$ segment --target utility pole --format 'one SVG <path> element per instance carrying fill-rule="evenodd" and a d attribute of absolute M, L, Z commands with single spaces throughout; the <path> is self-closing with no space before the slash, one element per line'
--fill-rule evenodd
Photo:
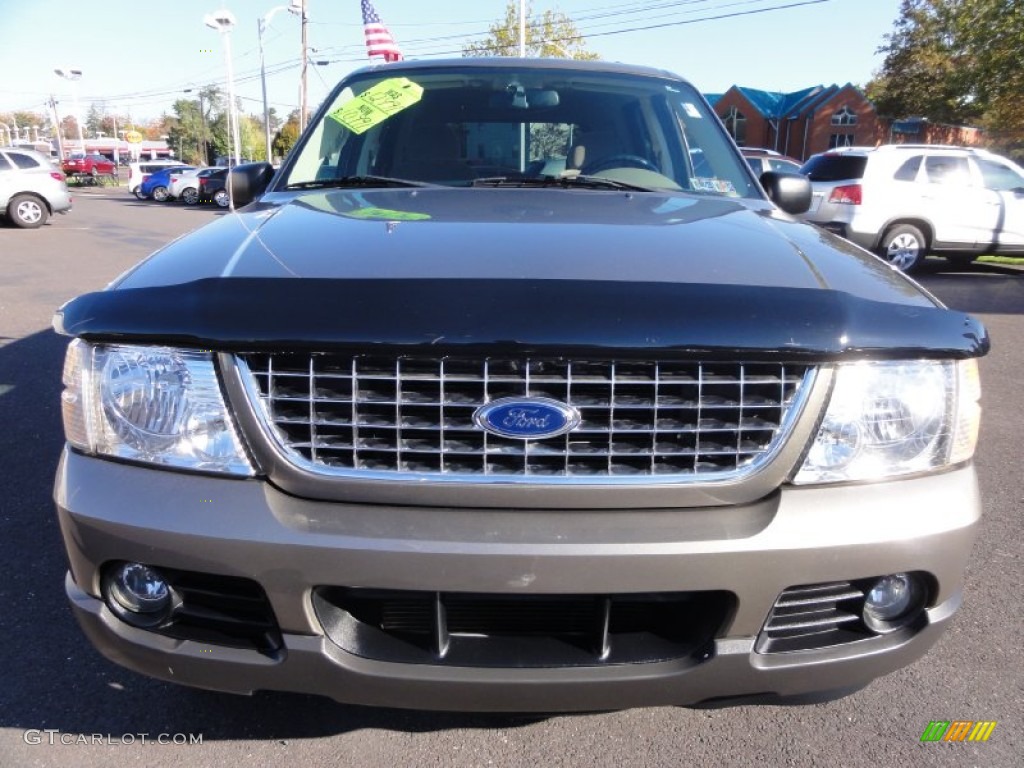
<path fill-rule="evenodd" d="M 294 15 L 300 15 L 304 18 L 304 0 L 292 0 L 288 6 L 278 6 L 272 9 L 265 15 L 258 19 L 258 34 L 260 58 L 261 86 L 262 90 L 265 140 L 265 158 L 268 163 L 272 163 L 271 130 L 266 85 L 264 38 L 265 33 L 272 19 L 277 12 L 285 10 Z M 303 24 L 303 35 L 305 29 Z"/>
<path fill-rule="evenodd" d="M 56 139 L 57 137 L 58 153 L 62 163 L 65 158 L 61 126 L 61 124 L 57 108 L 58 103 L 52 94 L 51 95 L 47 105 L 53 110 Z"/>
<path fill-rule="evenodd" d="M 269 116 L 269 107 L 267 98 L 265 66 L 264 39 L 264 35 L 270 14 L 266 16 L 258 18 L 258 35 L 260 62 L 261 83 L 263 106 L 264 122 L 265 144 L 265 161 L 271 163 L 271 146 Z"/>
<path fill-rule="evenodd" d="M 301 9 L 301 46 L 302 52 L 300 98 L 300 111 L 299 122 L 300 134 L 305 131 L 307 115 L 307 74 L 308 64 L 307 41 L 307 0 L 302 0 Z"/>
<path fill-rule="evenodd" d="M 201 87 L 198 91 L 200 125 L 199 138 L 199 162 L 203 165 L 207 165 L 209 162 L 206 133 L 206 120 L 203 99 L 203 93 Z"/>

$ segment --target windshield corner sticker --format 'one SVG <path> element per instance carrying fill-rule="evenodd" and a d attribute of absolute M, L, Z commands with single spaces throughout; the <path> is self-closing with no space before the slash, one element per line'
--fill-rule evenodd
<path fill-rule="evenodd" d="M 684 102 L 682 106 L 687 115 L 692 118 L 698 118 L 698 119 L 702 117 L 700 113 L 694 104 L 688 102 Z"/>
<path fill-rule="evenodd" d="M 331 118 L 340 123 L 354 133 L 360 134 L 385 120 L 394 114 L 418 102 L 422 98 L 423 87 L 404 77 L 384 80 L 344 104 L 329 114 Z"/>

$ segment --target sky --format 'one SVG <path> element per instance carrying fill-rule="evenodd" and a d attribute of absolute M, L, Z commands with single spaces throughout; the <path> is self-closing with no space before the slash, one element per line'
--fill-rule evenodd
<path fill-rule="evenodd" d="M 109 111 L 141 121 L 171 112 L 175 99 L 195 96 L 183 91 L 214 83 L 224 89 L 227 79 L 222 35 L 203 24 L 204 15 L 226 7 L 238 20 L 230 35 L 236 93 L 246 113 L 262 113 L 257 19 L 288 0 L 195 0 L 112 2 L 108 0 L 0 0 L 0 113 L 22 110 L 42 112 L 51 93 L 61 104 L 61 115 L 72 114 L 76 94 L 84 114 L 91 103 L 101 104 Z M 552 9 L 567 14 L 586 37 L 586 47 L 604 59 L 664 68 L 688 78 L 704 93 L 722 93 L 734 84 L 771 91 L 792 91 L 818 84 L 866 84 L 883 61 L 876 51 L 898 16 L 899 0 L 569 0 L 533 0 L 534 13 Z M 458 56 L 464 43 L 482 39 L 491 23 L 503 16 L 507 0 L 371 0 L 408 59 Z M 310 108 L 314 108 L 344 74 L 367 64 L 359 0 L 307 0 L 309 58 L 330 63 L 308 67 L 307 84 Z M 300 21 L 282 9 L 274 15 L 264 37 L 269 102 L 281 117 L 298 108 L 301 52 Z M 82 78 L 73 84 L 54 75 L 54 68 L 81 70 Z"/>

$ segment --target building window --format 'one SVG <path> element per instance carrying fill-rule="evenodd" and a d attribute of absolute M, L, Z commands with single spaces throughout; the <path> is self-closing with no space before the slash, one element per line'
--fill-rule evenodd
<path fill-rule="evenodd" d="M 843 106 L 842 108 L 834 113 L 831 119 L 832 125 L 844 126 L 857 124 L 857 117 L 856 113 L 850 110 L 848 106 Z"/>
<path fill-rule="evenodd" d="M 735 106 L 731 106 L 728 111 L 724 119 L 724 123 L 727 130 L 733 138 L 737 145 L 742 146 L 746 145 L 746 118 Z"/>
<path fill-rule="evenodd" d="M 833 149 L 841 147 L 847 147 L 854 146 L 854 133 L 831 133 L 829 139 L 829 149 Z"/>

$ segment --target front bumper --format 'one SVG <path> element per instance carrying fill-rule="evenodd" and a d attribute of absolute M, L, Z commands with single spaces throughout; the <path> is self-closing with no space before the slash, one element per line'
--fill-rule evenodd
<path fill-rule="evenodd" d="M 690 705 L 721 699 L 762 696 L 795 697 L 857 688 L 920 657 L 933 644 L 959 604 L 962 576 L 981 509 L 972 466 L 928 477 L 874 485 L 787 489 L 757 503 L 738 507 L 590 511 L 390 507 L 303 500 L 286 495 L 263 481 L 224 479 L 141 468 L 64 452 L 54 493 L 71 567 L 65 584 L 77 619 L 96 647 L 113 661 L 148 675 L 203 688 L 244 693 L 262 689 L 318 693 L 343 702 L 427 709 L 555 712 L 675 704 Z M 629 594 L 711 590 L 732 593 L 735 609 L 702 659 L 539 668 L 406 663 L 364 657 L 344 650 L 329 638 L 313 607 L 313 588 L 327 586 L 505 595 Z M 167 637 L 123 623 L 99 599 L 103 564 L 130 559 L 161 567 L 252 579 L 263 588 L 280 628 L 283 646 L 274 654 Z M 826 648 L 784 653 L 756 653 L 753 646 L 778 595 L 794 585 L 866 578 L 901 571 L 925 572 L 935 583 L 926 615 L 914 629 Z"/>

